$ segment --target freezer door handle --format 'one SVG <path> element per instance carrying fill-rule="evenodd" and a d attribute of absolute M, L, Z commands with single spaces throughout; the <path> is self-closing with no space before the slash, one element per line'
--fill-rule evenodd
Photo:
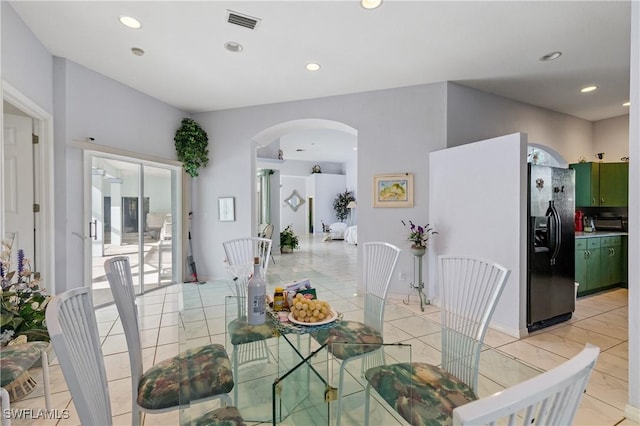
<path fill-rule="evenodd" d="M 559 213 L 555 207 L 553 201 L 550 201 L 548 211 L 547 209 L 547 214 L 549 222 L 549 225 L 553 241 L 553 251 L 550 260 L 550 265 L 555 265 L 557 257 L 560 251 L 561 243 L 562 230 L 562 226 Z"/>

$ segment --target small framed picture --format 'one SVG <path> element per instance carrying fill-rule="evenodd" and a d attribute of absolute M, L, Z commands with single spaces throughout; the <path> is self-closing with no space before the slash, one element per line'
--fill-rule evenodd
<path fill-rule="evenodd" d="M 414 178 L 412 173 L 401 173 L 395 174 L 374 175 L 373 192 L 374 207 L 393 207 L 402 208 L 413 207 Z"/>
<path fill-rule="evenodd" d="M 235 221 L 235 197 L 220 197 L 218 200 L 218 209 L 219 221 L 224 222 L 231 222 Z"/>

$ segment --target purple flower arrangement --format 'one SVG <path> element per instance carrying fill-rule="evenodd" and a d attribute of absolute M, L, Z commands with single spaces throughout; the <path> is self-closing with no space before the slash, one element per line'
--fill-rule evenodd
<path fill-rule="evenodd" d="M 409 228 L 409 234 L 407 239 L 413 243 L 412 246 L 417 247 L 426 247 L 430 236 L 438 233 L 428 224 L 424 226 L 417 225 L 411 221 L 408 222 L 408 226 L 403 220 L 401 221 L 404 226 Z"/>

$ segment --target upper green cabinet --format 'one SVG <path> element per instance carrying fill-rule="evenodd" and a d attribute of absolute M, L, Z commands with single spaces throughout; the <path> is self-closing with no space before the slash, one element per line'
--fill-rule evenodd
<path fill-rule="evenodd" d="M 600 163 L 585 162 L 583 163 L 570 164 L 569 167 L 575 170 L 575 203 L 576 207 L 591 206 L 598 206 L 600 189 L 599 184 L 599 170 Z"/>
<path fill-rule="evenodd" d="M 576 207 L 594 206 L 617 207 L 623 207 L 628 205 L 628 162 L 612 163 L 604 163 L 586 162 L 580 163 L 570 164 L 570 167 L 576 171 L 575 180 L 575 203 Z"/>
<path fill-rule="evenodd" d="M 600 206 L 608 206 L 612 207 L 621 206 L 628 206 L 629 163 L 625 162 L 619 163 L 600 163 Z"/>

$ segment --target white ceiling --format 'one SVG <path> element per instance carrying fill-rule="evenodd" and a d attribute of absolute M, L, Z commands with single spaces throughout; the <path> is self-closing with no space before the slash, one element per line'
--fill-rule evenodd
<path fill-rule="evenodd" d="M 629 99 L 630 2 L 598 1 L 506 1 L 385 1 L 380 8 L 370 11 L 361 8 L 358 1 L 296 1 L 129 1 L 10 1 L 11 5 L 50 52 L 80 64 L 190 113 L 209 111 L 444 81 L 454 81 L 499 95 L 593 121 L 629 113 L 621 104 Z M 255 31 L 226 23 L 228 9 L 261 19 Z M 138 18 L 143 26 L 138 30 L 126 29 L 117 19 L 124 14 Z M 538 58 L 557 49 L 564 54 L 556 61 L 542 62 Z M 230 40 L 243 44 L 241 53 L 228 52 L 223 45 Z M 318 72 L 305 71 L 304 65 L 313 60 L 323 65 Z M 593 84 L 600 88 L 593 93 L 581 94 L 579 88 Z M 142 57 L 131 54 L 131 47 L 140 47 L 147 53 Z"/>

